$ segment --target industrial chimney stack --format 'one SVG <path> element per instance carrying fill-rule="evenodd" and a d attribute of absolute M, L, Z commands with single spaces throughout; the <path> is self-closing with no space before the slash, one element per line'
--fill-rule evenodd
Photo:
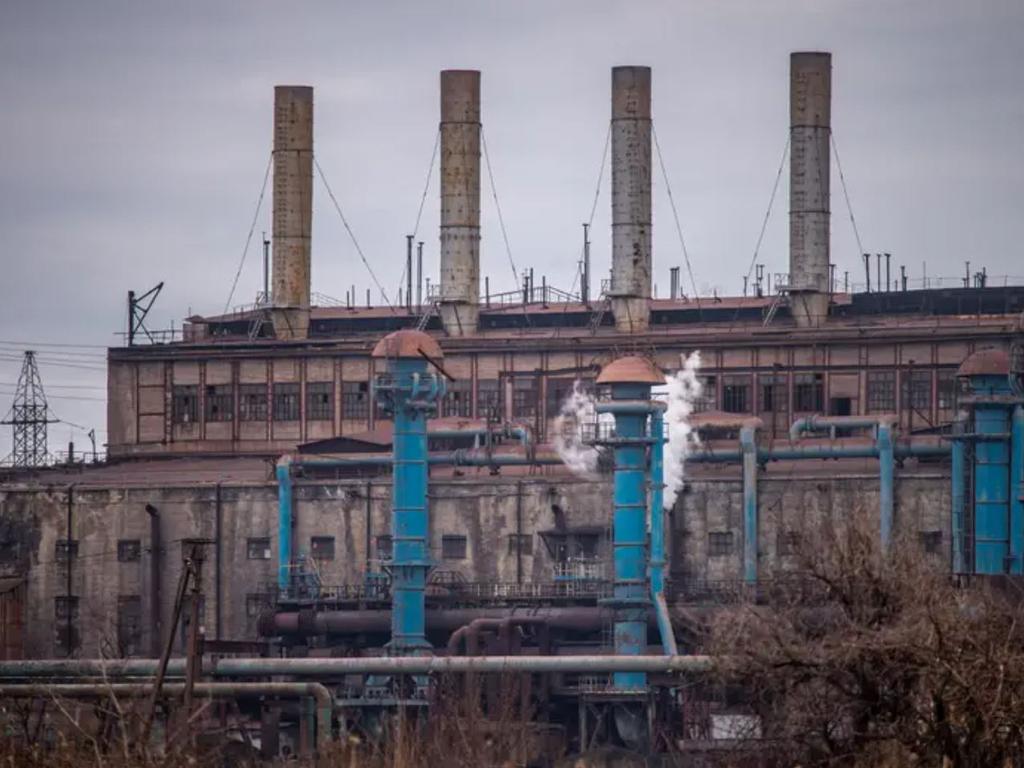
<path fill-rule="evenodd" d="M 829 305 L 830 224 L 831 54 L 819 52 L 796 52 L 791 54 L 790 127 L 790 271 L 788 287 L 792 314 L 800 327 L 814 327 L 826 322 Z"/>
<path fill-rule="evenodd" d="M 612 69 L 612 114 L 611 121 L 612 185 L 612 285 L 609 293 L 617 330 L 624 333 L 644 331 L 648 328 L 652 279 L 651 146 L 651 68 L 638 66 L 621 66 Z"/>
<path fill-rule="evenodd" d="M 308 335 L 310 313 L 313 140 L 313 88 L 306 86 L 276 86 L 274 112 L 272 250 L 273 260 L 272 273 L 273 323 L 277 339 L 305 339 Z"/>
<path fill-rule="evenodd" d="M 441 318 L 446 333 L 450 336 L 464 336 L 476 333 L 479 318 L 480 228 L 480 72 L 472 70 L 446 70 L 441 72 L 441 113 L 440 132 L 441 176 L 440 266 Z"/>

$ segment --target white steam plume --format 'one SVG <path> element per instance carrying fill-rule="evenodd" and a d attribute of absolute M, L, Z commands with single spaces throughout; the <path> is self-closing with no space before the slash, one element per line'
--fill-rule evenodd
<path fill-rule="evenodd" d="M 581 381 L 576 379 L 571 393 L 566 397 L 554 422 L 555 439 L 554 444 L 555 450 L 569 469 L 575 474 L 585 476 L 595 476 L 598 464 L 598 449 L 584 444 L 583 435 L 584 425 L 597 423 L 596 410 L 594 396 L 586 391 Z"/>
<path fill-rule="evenodd" d="M 700 444 L 698 433 L 691 427 L 689 419 L 702 392 L 702 385 L 697 375 L 701 363 L 699 350 L 681 358 L 683 368 L 667 378 L 667 406 L 665 421 L 668 440 L 666 450 L 664 472 L 665 487 L 663 496 L 665 509 L 670 511 L 683 484 L 686 457 Z"/>

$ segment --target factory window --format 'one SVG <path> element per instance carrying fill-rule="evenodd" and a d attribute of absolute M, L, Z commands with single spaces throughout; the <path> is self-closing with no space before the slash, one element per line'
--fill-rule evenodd
<path fill-rule="evenodd" d="M 901 377 L 902 404 L 904 408 L 911 408 L 926 415 L 930 414 L 932 395 L 932 375 L 931 370 L 911 370 L 904 373 Z"/>
<path fill-rule="evenodd" d="M 939 409 L 950 410 L 956 408 L 956 378 L 955 371 L 951 370 L 942 370 L 937 373 L 937 396 Z"/>
<path fill-rule="evenodd" d="M 270 538 L 266 537 L 252 537 L 247 539 L 247 559 L 254 560 L 269 560 L 271 556 Z"/>
<path fill-rule="evenodd" d="M 940 554 L 943 542 L 943 532 L 940 530 L 933 530 L 931 531 L 923 531 L 919 533 L 922 549 L 929 554 Z"/>
<path fill-rule="evenodd" d="M 531 556 L 533 553 L 533 536 L 530 534 L 511 534 L 508 538 L 508 555 L 517 555 Z"/>
<path fill-rule="evenodd" d="M 448 560 L 458 560 L 465 559 L 467 554 L 467 540 L 465 536 L 455 535 L 444 535 L 441 539 L 441 548 L 442 558 Z"/>
<path fill-rule="evenodd" d="M 551 419 L 558 416 L 563 406 L 572 393 L 576 380 L 571 378 L 548 378 L 547 383 L 547 418 Z"/>
<path fill-rule="evenodd" d="M 240 408 L 240 421 L 265 421 L 267 417 L 267 389 L 265 384 L 248 384 L 239 386 Z"/>
<path fill-rule="evenodd" d="M 868 371 L 867 376 L 867 407 L 869 413 L 891 413 L 895 411 L 896 405 L 895 401 L 896 389 L 896 375 L 894 371 Z"/>
<path fill-rule="evenodd" d="M 447 384 L 447 391 L 443 400 L 443 415 L 453 417 L 472 418 L 472 381 L 467 379 L 460 379 Z"/>
<path fill-rule="evenodd" d="M 192 384 L 187 386 L 174 386 L 172 392 L 172 415 L 174 423 L 181 424 L 189 424 L 198 421 L 198 388 Z"/>
<path fill-rule="evenodd" d="M 79 617 L 79 600 L 78 596 L 64 596 L 56 596 L 54 605 L 55 611 L 55 621 L 60 622 L 77 621 Z"/>
<path fill-rule="evenodd" d="M 794 409 L 799 412 L 819 412 L 823 409 L 824 392 L 822 374 L 812 373 L 796 373 L 794 379 Z"/>
<path fill-rule="evenodd" d="M 119 562 L 134 562 L 140 560 L 141 552 L 141 544 L 139 539 L 122 539 L 118 541 L 117 550 L 117 557 Z"/>
<path fill-rule="evenodd" d="M 379 535 L 376 540 L 376 546 L 377 558 L 382 561 L 392 560 L 393 555 L 393 543 L 391 535 Z"/>
<path fill-rule="evenodd" d="M 273 417 L 275 421 L 295 421 L 299 419 L 300 407 L 300 398 L 299 385 L 295 383 L 274 383 L 273 388 Z"/>
<path fill-rule="evenodd" d="M 760 392 L 761 396 L 760 405 L 760 410 L 767 413 L 776 412 L 786 412 L 788 403 L 786 379 L 786 375 L 776 374 L 759 375 Z"/>
<path fill-rule="evenodd" d="M 709 556 L 714 557 L 731 555 L 733 551 L 733 533 L 728 532 L 713 532 L 709 533 Z"/>
<path fill-rule="evenodd" d="M 697 377 L 701 387 L 701 392 L 694 405 L 694 412 L 704 412 L 717 410 L 718 406 L 717 393 L 717 376 L 699 376 Z"/>
<path fill-rule="evenodd" d="M 342 418 L 350 420 L 367 420 L 369 416 L 369 382 L 345 381 L 342 385 Z"/>
<path fill-rule="evenodd" d="M 270 607 L 269 601 L 266 594 L 262 593 L 248 593 L 246 596 L 245 608 L 246 606 L 246 616 L 249 618 L 257 618 L 265 609 Z"/>
<path fill-rule="evenodd" d="M 331 536 L 315 536 L 311 538 L 310 551 L 310 555 L 313 559 L 320 560 L 335 560 L 335 538 Z"/>
<path fill-rule="evenodd" d="M 779 531 L 777 538 L 777 543 L 776 547 L 778 556 L 791 556 L 797 554 L 801 543 L 799 532 L 795 531 Z"/>
<path fill-rule="evenodd" d="M 730 413 L 749 413 L 751 409 L 751 380 L 749 375 L 730 375 L 723 377 L 723 411 Z"/>
<path fill-rule="evenodd" d="M 234 417 L 234 399 L 231 385 L 206 386 L 205 395 L 205 418 L 207 422 L 231 422 Z"/>
<path fill-rule="evenodd" d="M 307 421 L 333 421 L 333 386 L 331 382 L 309 382 L 306 386 L 306 415 Z"/>
<path fill-rule="evenodd" d="M 117 614 L 117 637 L 118 651 L 122 657 L 136 656 L 142 652 L 142 603 L 139 595 L 120 595 L 118 599 Z"/>
<path fill-rule="evenodd" d="M 536 417 L 539 395 L 539 379 L 535 376 L 521 376 L 513 378 L 513 409 L 512 418 L 530 419 Z"/>
<path fill-rule="evenodd" d="M 58 539 L 55 543 L 55 558 L 57 562 L 66 562 L 77 557 L 78 551 L 78 540 Z"/>
<path fill-rule="evenodd" d="M 492 379 L 486 379 L 477 381 L 478 396 L 477 409 L 477 418 L 498 421 L 503 420 L 503 412 L 501 390 L 501 381 Z"/>

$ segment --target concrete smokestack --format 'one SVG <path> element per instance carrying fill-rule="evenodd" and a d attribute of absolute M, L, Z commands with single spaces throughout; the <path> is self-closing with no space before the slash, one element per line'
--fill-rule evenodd
<path fill-rule="evenodd" d="M 480 72 L 472 70 L 446 70 L 441 72 L 441 120 L 440 125 L 441 179 L 440 266 L 441 316 L 445 332 L 451 336 L 464 336 L 476 333 L 479 315 L 480 181 Z"/>
<path fill-rule="evenodd" d="M 311 283 L 311 236 L 313 169 L 313 88 L 306 86 L 275 86 L 273 177 L 273 265 L 272 269 L 273 323 L 276 337 L 280 339 L 302 339 L 308 337 Z"/>
<path fill-rule="evenodd" d="M 818 52 L 797 52 L 791 54 L 790 114 L 790 262 L 789 289 L 792 312 L 800 327 L 813 327 L 825 322 L 829 304 L 830 227 L 831 54 Z"/>
<path fill-rule="evenodd" d="M 648 328 L 652 278 L 651 147 L 651 68 L 636 66 L 623 66 L 612 68 L 612 122 L 611 126 L 612 188 L 612 307 L 617 329 L 623 332 L 643 331 Z"/>

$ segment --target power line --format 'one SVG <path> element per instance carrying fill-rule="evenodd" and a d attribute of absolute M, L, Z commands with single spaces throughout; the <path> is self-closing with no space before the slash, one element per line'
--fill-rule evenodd
<path fill-rule="evenodd" d="M 700 311 L 700 299 L 695 281 L 678 214 L 662 154 L 656 131 L 652 120 L 652 134 L 660 166 L 665 183 L 667 192 L 683 254 L 691 282 L 698 311 Z"/>
<path fill-rule="evenodd" d="M 438 130 L 435 135 L 435 140 L 420 202 L 411 236 L 414 241 L 419 228 L 424 207 L 428 194 L 434 166 L 438 152 L 441 132 Z M 402 272 L 398 282 L 400 286 L 405 283 L 406 271 L 409 265 L 404 262 Z M 411 298 L 406 301 L 411 302 Z"/>
<path fill-rule="evenodd" d="M 33 349 L 37 347 L 63 347 L 82 348 L 107 349 L 107 345 L 100 345 L 76 343 L 60 343 L 48 342 L 28 341 L 0 340 L 0 344 L 7 345 L 14 345 L 24 348 Z"/>
<path fill-rule="evenodd" d="M 769 201 L 758 237 L 756 243 L 746 277 L 748 280 L 754 269 L 761 245 L 764 237 L 775 199 L 790 146 L 790 140 L 787 138 L 775 179 Z"/>
<path fill-rule="evenodd" d="M 356 251 L 379 291 L 383 299 L 390 309 L 394 312 L 394 308 L 385 291 L 365 256 L 332 190 L 318 161 L 314 155 L 313 162 L 318 174 L 341 221 L 351 240 Z"/>
<path fill-rule="evenodd" d="M 228 313 L 238 282 L 246 260 L 251 241 L 258 219 L 264 198 L 270 172 L 273 162 L 273 153 L 269 154 L 261 187 L 250 227 L 248 232 L 238 268 L 236 272 L 228 298 L 225 304 L 224 314 Z"/>
<path fill-rule="evenodd" d="M 492 194 L 494 199 L 499 222 L 509 262 L 514 276 L 515 284 L 518 285 L 519 281 L 518 273 L 514 262 L 504 221 L 497 193 L 485 137 L 482 125 L 481 127 L 481 141 Z"/>
<path fill-rule="evenodd" d="M 839 173 L 844 196 L 858 249 L 857 253 L 859 257 L 864 251 L 852 208 L 844 175 L 836 143 L 834 137 L 834 133 L 830 132 L 830 140 L 833 152 L 835 156 L 837 168 Z"/>

